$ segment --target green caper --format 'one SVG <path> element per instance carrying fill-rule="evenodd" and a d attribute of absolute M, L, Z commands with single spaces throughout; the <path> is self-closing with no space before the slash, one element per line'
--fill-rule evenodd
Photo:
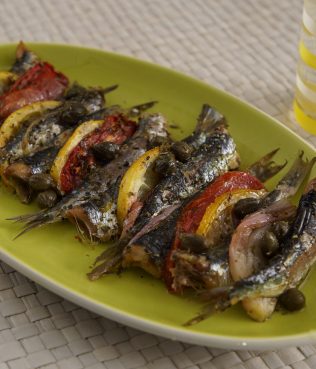
<path fill-rule="evenodd" d="M 43 173 L 39 173 L 37 174 L 33 174 L 29 179 L 29 186 L 33 189 L 37 191 L 43 191 L 48 189 L 52 187 L 54 183 L 50 175 L 48 174 Z"/>
<path fill-rule="evenodd" d="M 233 213 L 237 218 L 241 220 L 242 219 L 247 215 L 257 211 L 260 205 L 260 201 L 258 199 L 250 198 L 246 198 L 240 200 L 235 204 L 233 209 Z"/>
<path fill-rule="evenodd" d="M 291 311 L 295 311 L 300 310 L 304 307 L 306 302 L 304 294 L 296 288 L 290 288 L 281 295 L 280 295 L 278 300 L 279 302 L 286 310 Z"/>
<path fill-rule="evenodd" d="M 176 167 L 176 164 L 173 153 L 167 152 L 159 155 L 159 156 L 156 160 L 154 166 L 154 171 L 159 174 L 163 176 L 169 175 L 170 174 L 175 171 Z"/>
<path fill-rule="evenodd" d="M 55 205 L 58 199 L 58 197 L 55 191 L 51 190 L 45 190 L 47 191 L 40 192 L 37 197 L 36 200 L 37 203 L 40 208 L 44 209 L 46 208 L 50 208 Z"/>
<path fill-rule="evenodd" d="M 113 160 L 119 151 L 121 146 L 114 143 L 108 142 L 101 142 L 101 143 L 94 145 L 92 149 L 94 154 L 96 158 L 105 161 L 109 161 Z"/>
<path fill-rule="evenodd" d="M 191 252 L 201 253 L 207 250 L 207 246 L 205 240 L 202 236 L 195 234 L 183 233 L 180 235 L 181 249 L 187 250 Z"/>
<path fill-rule="evenodd" d="M 190 159 L 193 149 L 188 143 L 180 141 L 177 141 L 179 142 L 175 142 L 172 146 L 171 149 L 175 156 L 178 161 L 184 162 Z"/>
<path fill-rule="evenodd" d="M 261 247 L 261 250 L 264 256 L 269 257 L 270 257 L 274 256 L 277 252 L 279 248 L 279 244 L 278 240 L 276 236 L 273 232 L 269 231 L 268 231 L 266 232 L 265 232 L 262 238 L 259 242 Z"/>
<path fill-rule="evenodd" d="M 77 102 L 67 102 L 64 104 L 64 108 L 61 115 L 61 122 L 69 124 L 76 123 L 78 120 L 80 118 L 87 113 L 86 109 L 85 108 L 81 103 Z"/>

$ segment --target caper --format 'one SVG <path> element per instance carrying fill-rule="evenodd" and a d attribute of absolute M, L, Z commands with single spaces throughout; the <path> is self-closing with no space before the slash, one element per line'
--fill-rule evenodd
<path fill-rule="evenodd" d="M 50 175 L 48 174 L 43 173 L 39 173 L 37 174 L 33 174 L 29 179 L 29 184 L 31 188 L 37 191 L 43 191 L 48 189 L 52 187 L 53 185 L 53 181 Z"/>
<path fill-rule="evenodd" d="M 179 238 L 180 238 L 181 245 L 181 249 L 187 250 L 191 252 L 200 253 L 206 251 L 207 247 L 205 240 L 202 236 L 195 234 L 186 233 L 182 233 Z"/>
<path fill-rule="evenodd" d="M 166 153 L 162 153 L 157 159 L 155 162 L 154 169 L 155 172 L 163 176 L 166 176 L 174 172 L 176 168 L 176 164 L 173 153 L 167 152 Z"/>
<path fill-rule="evenodd" d="M 69 103 L 65 103 L 64 108 L 61 115 L 61 121 L 64 123 L 70 124 L 74 123 L 75 124 L 78 120 L 81 117 L 87 113 L 86 109 L 85 108 L 81 103 L 77 102 L 67 102 Z"/>
<path fill-rule="evenodd" d="M 238 201 L 235 205 L 233 209 L 233 213 L 237 218 L 238 219 L 242 219 L 247 215 L 257 211 L 260 205 L 260 201 L 258 199 L 250 198 L 246 198 Z"/>
<path fill-rule="evenodd" d="M 175 156 L 178 161 L 184 162 L 190 159 L 193 149 L 188 143 L 180 141 L 177 141 L 179 142 L 175 142 L 172 146 L 171 149 Z"/>
<path fill-rule="evenodd" d="M 261 250 L 264 256 L 269 257 L 270 257 L 274 256 L 277 252 L 279 248 L 279 244 L 278 240 L 276 236 L 273 232 L 269 231 L 265 232 L 261 240 L 260 239 Z"/>
<path fill-rule="evenodd" d="M 296 288 L 290 288 L 281 295 L 280 295 L 278 300 L 281 305 L 287 310 L 290 311 L 294 311 L 301 310 L 305 305 L 305 297 L 303 293 Z"/>
<path fill-rule="evenodd" d="M 96 158 L 105 161 L 109 161 L 113 160 L 119 151 L 120 150 L 120 146 L 114 143 L 108 142 L 101 142 L 101 143 L 94 145 L 92 149 L 94 154 Z"/>
<path fill-rule="evenodd" d="M 51 190 L 47 190 L 38 194 L 37 198 L 36 199 L 38 206 L 43 209 L 46 208 L 50 208 L 56 204 L 58 197 L 55 191 Z"/>

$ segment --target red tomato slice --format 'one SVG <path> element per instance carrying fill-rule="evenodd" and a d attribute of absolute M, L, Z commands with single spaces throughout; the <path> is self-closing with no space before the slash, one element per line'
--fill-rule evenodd
<path fill-rule="evenodd" d="M 104 141 L 120 144 L 124 143 L 127 139 L 133 135 L 136 129 L 136 123 L 127 119 L 127 118 L 122 115 L 115 116 L 109 116 L 105 118 L 105 122 L 101 127 L 96 129 L 82 139 L 78 145 L 72 150 L 65 165 L 62 170 L 60 176 L 61 191 L 65 193 L 69 192 L 78 187 L 91 169 L 95 166 L 96 161 L 94 156 L 90 149 L 93 146 Z"/>
<path fill-rule="evenodd" d="M 21 77 L 20 76 L 6 93 L 0 97 L 0 120 L 5 118 L 14 111 L 24 106 L 38 101 L 49 100 L 53 100 L 58 98 L 63 94 L 69 83 L 68 78 L 61 73 L 55 71 L 53 67 L 48 63 L 42 62 L 35 65 L 24 73 Z"/>
<path fill-rule="evenodd" d="M 232 171 L 224 174 L 219 177 L 213 182 L 184 208 L 177 222 L 175 238 L 172 246 L 167 256 L 165 264 L 164 277 L 166 284 L 170 291 L 172 291 L 173 278 L 170 270 L 174 267 L 174 263 L 172 259 L 172 252 L 181 246 L 179 237 L 181 233 L 195 233 L 198 228 L 200 223 L 207 208 L 217 197 L 232 190 L 243 189 L 259 190 L 264 188 L 263 184 L 258 179 L 247 172 Z"/>

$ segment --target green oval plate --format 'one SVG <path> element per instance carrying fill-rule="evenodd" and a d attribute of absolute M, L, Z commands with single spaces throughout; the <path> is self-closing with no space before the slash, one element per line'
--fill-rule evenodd
<path fill-rule="evenodd" d="M 257 323 L 250 320 L 239 306 L 233 308 L 190 328 L 181 326 L 201 308 L 198 302 L 169 294 L 162 283 L 139 271 L 126 271 L 120 276 L 108 276 L 96 282 L 89 282 L 85 275 L 94 259 L 102 251 L 102 246 L 93 247 L 76 242 L 74 228 L 68 224 L 57 224 L 34 231 L 14 241 L 13 237 L 18 233 L 19 226 L 3 219 L 37 209 L 33 207 L 21 205 L 16 198 L 0 186 L 0 257 L 7 263 L 35 281 L 65 298 L 106 317 L 142 330 L 178 340 L 215 347 L 236 348 L 269 349 L 291 344 L 296 345 L 314 341 L 316 336 L 316 274 L 312 273 L 304 288 L 307 299 L 307 307 L 301 312 L 283 315 L 277 312 L 266 323 Z M 144 62 L 102 51 L 65 45 L 31 44 L 32 48 L 44 59 L 49 61 L 71 78 L 83 84 L 104 86 L 119 83 L 120 87 L 109 96 L 109 103 L 120 103 L 126 106 L 152 100 L 160 101 L 155 110 L 167 115 L 170 122 L 178 124 L 181 129 L 171 129 L 173 136 L 178 139 L 191 132 L 202 104 L 208 102 L 225 115 L 230 125 L 230 131 L 237 144 L 244 167 L 277 146 L 281 148 L 276 160 L 281 161 L 287 159 L 291 164 L 299 150 L 304 150 L 308 158 L 316 154 L 313 148 L 269 116 L 228 94 L 173 71 Z M 12 62 L 16 45 L 5 45 L 0 47 L 0 69 L 9 68 Z M 268 185 L 271 189 L 280 176 Z"/>

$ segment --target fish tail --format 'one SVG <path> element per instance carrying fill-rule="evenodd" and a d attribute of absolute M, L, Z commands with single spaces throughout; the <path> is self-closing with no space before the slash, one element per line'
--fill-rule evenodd
<path fill-rule="evenodd" d="M 106 87 L 101 90 L 103 94 L 106 94 L 111 92 L 117 89 L 119 85 L 118 84 L 114 84 L 116 85 L 113 85 Z"/>
<path fill-rule="evenodd" d="M 96 259 L 93 266 L 94 266 L 93 270 L 86 274 L 90 281 L 94 281 L 100 278 L 104 275 L 113 273 L 119 271 L 121 267 L 123 255 L 123 251 L 125 246 L 121 241 L 109 247 L 100 255 Z"/>
<path fill-rule="evenodd" d="M 279 183 L 276 188 L 287 189 L 292 194 L 294 195 L 310 172 L 316 160 L 316 156 L 310 160 L 304 160 L 304 151 L 301 151 L 290 169 L 283 179 Z"/>
<path fill-rule="evenodd" d="M 135 105 L 129 108 L 128 111 L 128 115 L 132 117 L 138 116 L 145 111 L 146 111 L 151 108 L 159 102 L 157 101 L 153 100 L 155 101 L 151 101 L 141 104 Z"/>
<path fill-rule="evenodd" d="M 202 109 L 198 118 L 196 127 L 195 132 L 210 132 L 214 131 L 219 128 L 225 128 L 229 127 L 224 116 L 208 104 L 203 104 Z"/>
<path fill-rule="evenodd" d="M 184 323 L 184 326 L 190 326 L 198 323 L 208 318 L 218 312 L 223 311 L 230 307 L 233 304 L 230 297 L 230 293 L 231 287 L 217 287 L 219 288 L 214 288 L 208 291 L 201 292 L 201 297 L 204 301 L 208 301 L 204 305 L 199 313 L 188 321 Z"/>
<path fill-rule="evenodd" d="M 272 160 L 275 155 L 279 150 L 279 148 L 277 148 L 265 155 L 257 161 L 250 166 L 248 167 L 247 172 L 248 172 L 258 178 L 261 182 L 265 182 L 274 176 L 282 170 L 287 164 L 287 160 L 283 161 L 285 162 L 281 164 L 276 164 L 274 160 Z"/>
<path fill-rule="evenodd" d="M 60 214 L 54 210 L 50 209 L 48 210 L 44 210 L 34 214 L 27 214 L 19 216 L 8 218 L 6 219 L 9 220 L 13 221 L 16 223 L 24 223 L 22 230 L 16 235 L 14 239 L 16 239 L 21 236 L 33 229 L 41 227 L 47 224 L 54 223 L 60 221 L 62 218 Z"/>

